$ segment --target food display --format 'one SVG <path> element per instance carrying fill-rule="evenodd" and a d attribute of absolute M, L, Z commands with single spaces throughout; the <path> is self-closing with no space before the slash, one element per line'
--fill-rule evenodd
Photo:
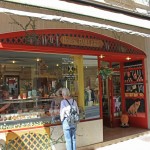
<path fill-rule="evenodd" d="M 21 99 L 16 99 L 8 100 L 0 102 L 0 105 L 6 105 L 10 103 L 10 107 L 7 109 L 5 113 L 1 113 L 0 116 L 0 124 L 3 123 L 11 122 L 18 121 L 21 123 L 22 121 L 27 122 L 30 120 L 38 122 L 43 118 L 44 118 L 44 121 L 47 120 L 47 123 L 58 123 L 60 122 L 59 111 L 59 106 L 57 100 L 49 98 L 44 99 L 44 98 L 36 100 L 32 99 L 25 99 L 27 100 Z M 56 106 L 54 105 L 57 104 Z"/>

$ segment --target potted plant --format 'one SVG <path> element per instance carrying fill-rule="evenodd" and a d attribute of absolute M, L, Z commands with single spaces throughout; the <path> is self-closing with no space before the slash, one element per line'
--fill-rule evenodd
<path fill-rule="evenodd" d="M 102 78 L 104 80 L 108 78 L 111 79 L 111 78 L 114 73 L 113 68 L 108 67 L 104 67 L 104 66 L 100 68 L 99 73 L 99 74 Z"/>

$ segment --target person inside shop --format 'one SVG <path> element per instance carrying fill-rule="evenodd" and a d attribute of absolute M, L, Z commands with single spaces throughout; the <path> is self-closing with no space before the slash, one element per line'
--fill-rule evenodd
<path fill-rule="evenodd" d="M 61 93 L 63 86 L 63 84 L 61 80 L 60 79 L 56 85 L 56 95 L 60 95 L 57 93 Z"/>
<path fill-rule="evenodd" d="M 90 102 L 92 101 L 92 105 L 93 105 L 95 98 L 94 90 L 89 87 L 91 86 L 87 86 L 86 91 L 88 99 L 85 101 L 89 100 L 87 101 Z M 87 102 L 86 103 L 87 105 Z"/>
<path fill-rule="evenodd" d="M 66 150 L 76 150 L 76 132 L 77 126 L 76 124 L 70 125 L 68 123 L 66 118 L 69 111 L 70 111 L 70 107 L 69 103 L 76 107 L 77 112 L 79 115 L 79 108 L 78 110 L 77 102 L 70 96 L 70 92 L 68 88 L 62 88 L 62 96 L 63 98 L 61 102 L 60 111 L 60 117 L 62 124 L 64 135 L 66 143 Z"/>
<path fill-rule="evenodd" d="M 3 85 L 1 89 L 1 98 L 2 100 L 9 99 L 9 87 L 5 85 Z M 10 107 L 11 103 L 7 103 L 9 104 L 4 104 L 4 105 L 0 107 L 0 113 L 6 113 L 8 108 Z"/>
<path fill-rule="evenodd" d="M 61 88 L 56 91 L 56 95 L 55 100 L 54 99 L 51 103 L 51 109 L 55 109 L 56 107 L 56 109 L 60 108 L 60 103 L 62 99 L 62 88 Z"/>
<path fill-rule="evenodd" d="M 98 76 L 96 76 L 95 85 L 97 87 L 94 88 L 95 102 L 96 104 L 99 103 L 99 80 Z"/>
<path fill-rule="evenodd" d="M 51 82 L 47 82 L 46 85 L 45 92 L 49 98 L 50 95 L 51 97 L 52 86 Z"/>
<path fill-rule="evenodd" d="M 56 85 L 56 89 L 57 89 L 55 93 L 55 97 L 56 95 L 55 100 L 54 99 L 51 103 L 51 109 L 54 109 L 55 107 L 60 108 L 60 103 L 62 99 L 62 92 L 63 84 L 61 82 L 60 80 Z"/>
<path fill-rule="evenodd" d="M 39 97 L 43 97 L 44 95 L 44 90 L 42 86 L 41 85 L 38 89 L 38 95 Z"/>
<path fill-rule="evenodd" d="M 62 101 L 62 88 L 60 89 L 56 92 L 56 96 L 54 100 L 51 101 L 49 112 L 51 115 L 52 116 L 52 120 L 53 120 L 53 116 L 54 117 L 56 121 L 60 121 L 60 112 L 59 114 L 61 99 Z"/>

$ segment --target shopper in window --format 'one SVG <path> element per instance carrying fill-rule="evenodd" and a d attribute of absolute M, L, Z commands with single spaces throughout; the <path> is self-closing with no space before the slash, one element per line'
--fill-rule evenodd
<path fill-rule="evenodd" d="M 8 86 L 4 85 L 4 87 L 3 85 L 1 89 L 2 91 L 2 98 L 1 96 L 2 100 L 9 99 L 9 90 Z M 10 103 L 3 105 L 0 109 L 0 113 L 6 113 L 7 109 L 10 105 Z"/>
<path fill-rule="evenodd" d="M 66 149 L 69 150 L 76 150 L 76 128 L 77 128 L 76 124 L 69 126 L 66 118 L 67 117 L 67 113 L 70 109 L 70 106 L 68 104 L 67 100 L 68 100 L 70 104 L 74 105 L 77 108 L 77 112 L 79 115 L 79 111 L 76 101 L 74 100 L 73 99 L 70 95 L 70 92 L 68 88 L 62 88 L 62 94 L 63 100 L 61 101 L 60 112 L 60 118 L 62 123 L 64 135 L 66 143 Z"/>

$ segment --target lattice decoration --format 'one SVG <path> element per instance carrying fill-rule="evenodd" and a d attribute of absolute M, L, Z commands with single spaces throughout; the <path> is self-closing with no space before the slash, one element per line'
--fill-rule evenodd
<path fill-rule="evenodd" d="M 9 137 L 7 137 L 8 139 L 6 145 L 6 149 L 9 150 L 51 150 L 50 145 L 50 137 L 49 133 L 46 132 L 44 133 L 41 132 L 36 130 L 31 131 L 33 132 L 30 131 L 29 133 L 29 131 L 25 133 L 24 133 L 21 135 L 14 133 L 13 132 L 9 133 Z"/>
<path fill-rule="evenodd" d="M 137 48 L 130 45 L 124 43 L 120 41 L 103 36 L 96 34 L 90 34 L 90 33 L 85 31 L 84 33 L 69 33 L 69 29 L 68 32 L 68 34 L 66 31 L 59 33 L 47 33 L 49 32 L 44 33 L 44 31 L 39 33 L 35 31 L 29 32 L 20 32 L 24 35 L 19 34 L 21 35 L 5 38 L 0 38 L 0 42 L 2 43 L 9 44 L 25 45 L 38 46 L 57 47 L 64 48 L 83 49 L 89 50 L 109 52 L 123 53 L 125 54 L 144 55 L 145 55 L 145 53 Z M 63 37 L 67 37 L 71 39 L 74 43 L 78 42 L 78 44 L 72 44 L 70 41 L 70 44 L 63 43 L 62 40 Z M 102 43 L 101 46 L 97 47 L 98 46 L 92 46 L 95 41 L 97 40 Z M 83 39 L 83 42 L 88 43 L 87 45 L 82 43 L 82 41 Z M 88 47 L 90 41 L 91 43 L 90 47 L 89 45 Z M 75 39 L 76 41 L 73 40 Z"/>

